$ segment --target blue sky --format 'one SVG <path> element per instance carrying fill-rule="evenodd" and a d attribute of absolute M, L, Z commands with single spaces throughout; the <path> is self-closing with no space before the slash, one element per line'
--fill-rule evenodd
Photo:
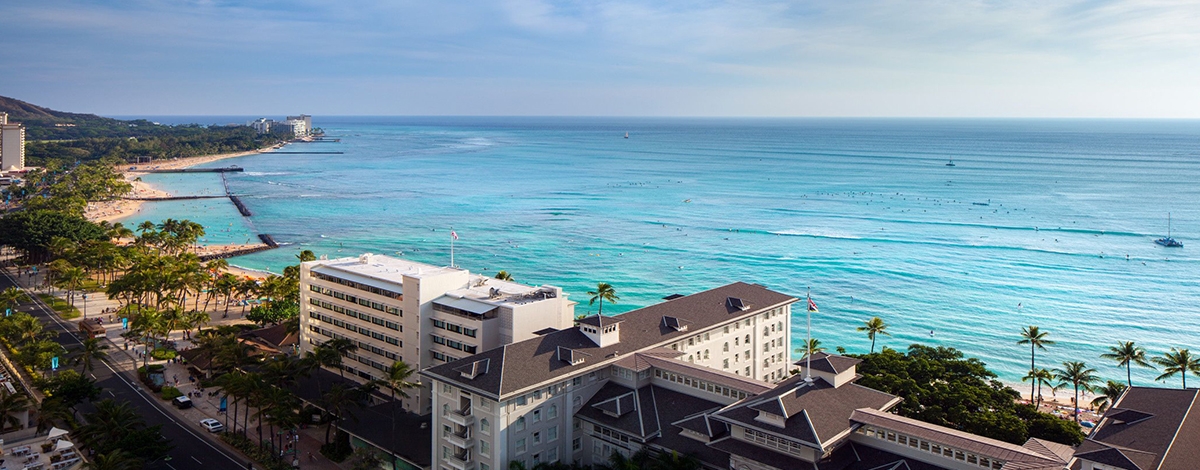
<path fill-rule="evenodd" d="M 1200 5 L 1195 1 L 907 1 L 873 0 L 796 1 L 616 0 L 562 1 L 525 0 L 412 2 L 401 0 L 295 1 L 149 0 L 7 0 L 0 7 L 0 94 L 59 109 L 113 115 L 271 115 L 287 113 L 370 115 L 869 116 L 1200 117 Z"/>

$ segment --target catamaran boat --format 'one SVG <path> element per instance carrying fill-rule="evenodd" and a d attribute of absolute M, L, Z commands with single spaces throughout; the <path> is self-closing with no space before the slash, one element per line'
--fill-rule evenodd
<path fill-rule="evenodd" d="M 1166 247 L 1183 247 L 1182 243 L 1176 240 L 1171 237 L 1171 225 L 1170 212 L 1168 215 L 1168 237 L 1162 238 L 1155 240 L 1156 244 Z"/>

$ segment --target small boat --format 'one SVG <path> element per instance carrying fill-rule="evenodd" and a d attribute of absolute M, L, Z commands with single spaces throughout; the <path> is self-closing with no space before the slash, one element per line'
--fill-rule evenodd
<path fill-rule="evenodd" d="M 1166 247 L 1183 247 L 1182 243 L 1176 240 L 1171 237 L 1171 222 L 1170 213 L 1168 213 L 1168 237 L 1162 238 L 1155 240 L 1156 244 Z"/>
<path fill-rule="evenodd" d="M 952 167 L 956 166 L 952 159 L 944 166 Z"/>
<path fill-rule="evenodd" d="M 629 134 L 627 131 L 624 136 L 625 139 L 628 139 L 629 138 Z"/>

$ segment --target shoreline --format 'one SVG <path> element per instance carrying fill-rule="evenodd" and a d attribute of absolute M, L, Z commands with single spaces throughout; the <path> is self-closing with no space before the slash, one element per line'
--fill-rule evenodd
<path fill-rule="evenodd" d="M 123 165 L 119 170 L 123 176 L 133 187 L 129 196 L 140 197 L 168 197 L 176 195 L 166 189 L 154 186 L 141 180 L 141 176 L 149 173 L 140 170 L 163 169 L 179 169 L 226 159 L 259 154 L 279 146 L 275 146 L 256 150 L 173 159 L 147 164 Z M 89 203 L 83 216 L 88 220 L 97 223 L 103 222 L 117 223 L 139 214 L 144 204 L 151 201 L 122 198 L 117 200 Z M 251 244 L 201 245 L 190 251 L 198 255 L 209 255 L 234 252 L 251 248 L 267 246 L 261 242 Z M 231 266 L 229 272 L 242 277 L 261 279 L 272 273 Z"/>

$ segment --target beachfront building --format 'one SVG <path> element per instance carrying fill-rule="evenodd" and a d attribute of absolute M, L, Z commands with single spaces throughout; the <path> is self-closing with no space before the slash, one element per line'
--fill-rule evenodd
<path fill-rule="evenodd" d="M 358 257 L 306 262 L 301 264 L 301 354 L 311 351 L 318 345 L 334 338 L 345 338 L 357 345 L 357 350 L 344 354 L 342 369 L 345 375 L 362 382 L 383 377 L 395 361 L 403 361 L 416 369 L 439 365 L 507 344 L 532 338 L 543 332 L 571 327 L 576 302 L 569 301 L 561 288 L 550 286 L 535 287 L 474 274 L 460 268 L 430 265 L 388 256 L 365 254 Z M 404 401 L 404 409 L 420 414 L 430 413 L 432 405 L 427 388 L 409 392 L 412 397 Z"/>
<path fill-rule="evenodd" d="M 711 470 L 871 470 L 875 469 L 1032 470 L 1063 470 L 1072 448 L 1032 438 L 1022 447 L 902 417 L 888 412 L 901 398 L 856 384 L 858 359 L 822 353 L 788 366 L 796 374 L 773 374 L 771 341 L 757 343 L 748 360 L 765 367 L 725 367 L 724 343 L 735 338 L 744 346 L 746 331 L 771 339 L 771 326 L 782 319 L 785 333 L 794 298 L 753 284 L 736 283 L 688 296 L 671 296 L 666 302 L 609 318 L 589 317 L 578 320 L 574 328 L 553 332 L 428 369 L 421 373 L 433 387 L 432 468 L 440 470 L 500 470 L 517 460 L 529 468 L 544 462 L 606 464 L 614 453 L 628 457 L 641 450 L 691 455 Z"/>
<path fill-rule="evenodd" d="M 1076 449 L 1071 468 L 1079 470 L 1188 470 L 1197 468 L 1200 461 L 1200 389 L 1166 389 L 1134 386 L 1126 390 L 1107 411 L 1085 441 Z"/>
<path fill-rule="evenodd" d="M 274 122 L 265 118 L 260 118 L 247 124 L 251 127 L 259 134 L 265 134 L 271 132 L 271 124 Z"/>
<path fill-rule="evenodd" d="M 0 112 L 0 171 L 7 172 L 18 172 L 25 170 L 25 130 L 22 124 L 8 122 L 8 113 Z"/>
<path fill-rule="evenodd" d="M 671 422 L 755 395 L 786 376 L 789 307 L 798 299 L 756 285 L 736 283 L 688 296 L 671 296 L 668 301 L 612 317 L 591 316 L 579 319 L 572 328 L 554 331 L 424 370 L 422 374 L 433 387 L 433 469 L 490 470 L 507 468 L 511 460 L 523 461 L 530 467 L 540 462 L 603 462 L 614 452 L 629 455 L 667 434 L 667 447 L 680 432 Z"/>
<path fill-rule="evenodd" d="M 287 116 L 286 120 L 289 122 L 296 121 L 302 121 L 304 130 L 304 134 L 297 134 L 298 137 L 310 134 L 312 131 L 311 115 L 302 114 L 298 116 Z"/>

